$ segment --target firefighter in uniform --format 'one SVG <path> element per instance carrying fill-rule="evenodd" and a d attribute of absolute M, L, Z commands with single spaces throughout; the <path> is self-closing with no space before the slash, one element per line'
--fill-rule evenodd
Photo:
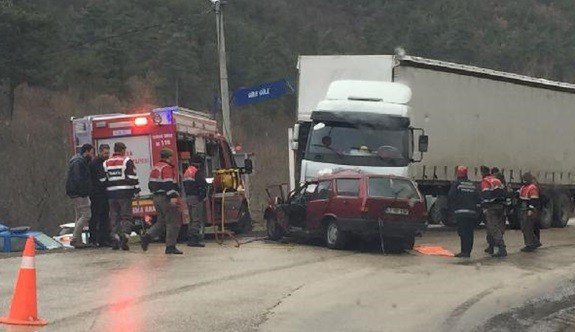
<path fill-rule="evenodd" d="M 448 203 L 450 210 L 454 213 L 457 224 L 457 228 L 461 243 L 461 251 L 454 257 L 469 258 L 473 247 L 474 235 L 474 230 L 478 220 L 478 207 L 480 202 L 478 189 L 474 183 L 468 180 L 468 169 L 464 166 L 457 166 L 456 173 L 457 180 L 453 182 L 448 194 Z"/>
<path fill-rule="evenodd" d="M 112 249 L 117 250 L 120 248 L 123 250 L 129 250 L 128 241 L 128 237 L 131 232 L 132 224 L 132 200 L 140 190 L 139 186 L 139 182 L 134 163 L 126 154 L 126 145 L 120 141 L 114 144 L 114 152 L 113 156 L 104 162 L 105 180 L 110 212 L 110 216 L 112 227 Z"/>
<path fill-rule="evenodd" d="M 503 236 L 505 231 L 505 214 L 504 209 L 507 198 L 507 194 L 501 181 L 490 173 L 489 167 L 481 166 L 481 173 L 483 178 L 481 184 L 481 204 L 486 221 L 488 248 L 484 251 L 490 254 L 494 257 L 503 257 L 507 256 L 506 248 Z"/>
<path fill-rule="evenodd" d="M 184 253 L 176 248 L 177 239 L 181 223 L 181 218 L 178 205 L 180 195 L 176 177 L 177 171 L 172 162 L 173 151 L 168 148 L 163 148 L 160 153 L 161 160 L 155 164 L 150 174 L 149 183 L 149 188 L 153 195 L 154 204 L 157 214 L 157 221 L 146 233 L 142 238 L 141 245 L 143 250 L 147 251 L 149 244 L 153 239 L 158 237 L 165 229 L 166 237 L 166 243 L 165 254 L 182 254 Z"/>
<path fill-rule="evenodd" d="M 201 165 L 203 160 L 197 156 L 192 161 L 191 165 L 185 171 L 183 178 L 183 184 L 186 195 L 186 202 L 189 208 L 191 223 L 189 233 L 189 240 L 187 245 L 193 247 L 204 247 L 203 238 L 203 231 L 205 219 L 205 201 L 207 189 L 207 183 Z"/>
<path fill-rule="evenodd" d="M 525 246 L 521 251 L 526 252 L 532 252 L 541 246 L 540 237 L 540 211 L 541 207 L 540 196 L 540 191 L 535 178 L 531 173 L 527 172 L 522 177 L 524 185 L 520 189 L 521 213 L 521 228 L 523 233 Z"/>

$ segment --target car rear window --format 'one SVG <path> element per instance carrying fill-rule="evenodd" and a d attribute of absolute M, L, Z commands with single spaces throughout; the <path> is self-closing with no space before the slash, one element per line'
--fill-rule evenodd
<path fill-rule="evenodd" d="M 420 198 L 417 190 L 411 181 L 403 179 L 388 178 L 381 177 L 377 178 L 370 178 L 368 192 L 369 196 L 374 197 L 381 197 L 401 199 Z"/>
<path fill-rule="evenodd" d="M 336 182 L 338 195 L 343 196 L 359 196 L 359 180 L 357 179 L 337 179 Z"/>

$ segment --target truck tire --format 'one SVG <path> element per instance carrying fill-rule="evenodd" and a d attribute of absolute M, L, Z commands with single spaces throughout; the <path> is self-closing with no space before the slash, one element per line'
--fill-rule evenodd
<path fill-rule="evenodd" d="M 554 203 L 555 199 L 553 197 L 549 197 L 547 201 L 543 206 L 541 212 L 540 221 L 540 225 L 542 229 L 546 229 L 551 227 L 553 223 L 554 209 Z"/>
<path fill-rule="evenodd" d="M 452 214 L 448 213 L 447 206 L 447 196 L 438 196 L 438 197 L 433 204 L 430 210 L 430 216 L 432 224 L 439 224 L 441 223 L 448 227 L 452 227 L 456 226 L 455 218 Z"/>
<path fill-rule="evenodd" d="M 573 204 L 569 196 L 565 193 L 560 193 L 554 201 L 554 210 L 553 227 L 563 228 L 566 227 L 569 220 L 573 214 Z"/>
<path fill-rule="evenodd" d="M 331 220 L 327 226 L 325 233 L 326 244 L 328 248 L 333 249 L 343 249 L 347 243 L 348 238 L 348 234 L 341 230 L 336 220 Z"/>
<path fill-rule="evenodd" d="M 266 232 L 269 240 L 276 241 L 280 240 L 283 236 L 284 235 L 284 231 L 280 225 L 278 223 L 275 217 L 273 216 L 269 216 L 267 217 L 266 218 Z"/>

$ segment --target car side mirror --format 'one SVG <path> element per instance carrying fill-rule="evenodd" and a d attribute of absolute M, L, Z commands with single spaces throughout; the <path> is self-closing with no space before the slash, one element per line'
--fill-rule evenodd
<path fill-rule="evenodd" d="M 427 135 L 420 135 L 419 137 L 418 144 L 418 148 L 419 152 L 427 152 L 428 150 L 428 146 L 429 140 Z"/>
<path fill-rule="evenodd" d="M 251 159 L 247 158 L 244 162 L 244 173 L 247 174 L 251 174 L 253 171 L 253 163 Z"/>

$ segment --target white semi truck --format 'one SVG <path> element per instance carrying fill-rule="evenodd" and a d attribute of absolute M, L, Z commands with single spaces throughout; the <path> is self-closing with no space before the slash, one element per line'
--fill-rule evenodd
<path fill-rule="evenodd" d="M 299 74 L 297 124 L 289 131 L 290 163 L 290 182 L 291 188 L 329 169 L 358 169 L 373 173 L 411 176 L 428 199 L 431 223 L 451 223 L 446 208 L 446 195 L 457 165 L 469 166 L 471 180 L 480 181 L 479 166 L 499 167 L 512 188 L 518 189 L 522 173 L 529 171 L 536 176 L 544 194 L 543 227 L 564 227 L 572 214 L 575 189 L 575 144 L 571 144 L 575 136 L 575 85 L 470 66 L 404 55 L 354 56 L 300 56 L 298 63 Z M 512 213 L 509 218 L 510 224 L 517 226 L 517 216 Z"/>

